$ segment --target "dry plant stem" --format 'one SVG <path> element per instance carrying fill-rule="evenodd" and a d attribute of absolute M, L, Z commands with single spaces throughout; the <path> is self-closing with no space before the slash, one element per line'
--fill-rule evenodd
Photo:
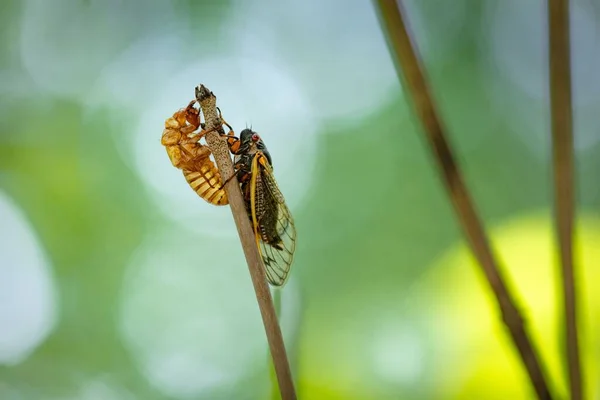
<path fill-rule="evenodd" d="M 395 0 L 377 0 L 382 20 L 386 27 L 394 56 L 404 76 L 405 87 L 412 98 L 417 113 L 424 127 L 424 132 L 433 151 L 454 207 L 470 246 L 478 261 L 492 290 L 496 297 L 504 322 L 508 329 L 537 394 L 540 399 L 551 399 L 549 388 L 538 356 L 513 297 L 503 277 L 483 228 L 462 178 L 454 157 L 446 139 L 446 135 L 436 111 L 419 61 L 404 22 L 400 7 Z"/>
<path fill-rule="evenodd" d="M 564 310 L 564 319 L 566 326 L 566 347 L 570 388 L 570 399 L 581 400 L 583 396 L 582 389 L 582 374 L 580 361 L 576 309 L 576 295 L 573 260 L 574 180 L 571 82 L 570 59 L 569 10 L 569 0 L 548 0 L 549 53 L 550 77 L 551 117 L 553 144 L 554 186 L 556 226 L 560 253 Z"/>
<path fill-rule="evenodd" d="M 241 242 L 255 291 L 278 381 L 280 393 L 283 400 L 289 400 L 296 399 L 296 395 L 286 351 L 281 331 L 266 278 L 264 268 L 245 207 L 237 178 L 233 178 L 225 187 L 233 216 Z M 229 149 L 225 139 L 221 137 L 217 131 L 206 134 L 206 141 L 215 159 L 219 171 L 223 180 L 230 178 L 234 172 Z M 216 108 L 216 98 L 213 93 L 201 84 L 196 89 L 196 97 L 204 115 L 207 130 L 214 128 L 222 132 L 222 123 Z"/>

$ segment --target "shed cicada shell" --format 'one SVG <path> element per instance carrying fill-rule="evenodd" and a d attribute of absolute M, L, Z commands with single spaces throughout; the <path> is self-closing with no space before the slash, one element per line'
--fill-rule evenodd
<path fill-rule="evenodd" d="M 161 142 L 166 148 L 169 158 L 174 166 L 182 171 L 187 182 L 199 196 L 211 204 L 216 205 L 228 205 L 228 199 L 223 187 L 220 174 L 214 163 L 210 158 L 211 153 L 208 147 L 197 142 L 208 132 L 203 130 L 196 132 L 199 127 L 203 128 L 200 119 L 200 112 L 194 107 L 195 99 L 184 109 L 179 110 L 165 121 L 165 128 L 162 135 Z"/>
<path fill-rule="evenodd" d="M 271 156 L 259 135 L 250 129 L 244 129 L 240 134 L 240 138 L 235 137 L 231 131 L 226 137 L 231 152 L 234 156 L 234 174 L 239 180 L 247 212 L 253 228 L 258 248 L 265 266 L 266 277 L 269 283 L 274 286 L 283 286 L 288 279 L 296 247 L 296 231 L 292 215 L 274 177 Z"/>

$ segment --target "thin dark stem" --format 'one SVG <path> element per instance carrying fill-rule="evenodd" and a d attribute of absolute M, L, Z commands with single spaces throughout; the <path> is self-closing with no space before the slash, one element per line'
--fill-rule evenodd
<path fill-rule="evenodd" d="M 549 54 L 551 113 L 551 120 L 553 143 L 554 189 L 556 227 L 560 254 L 564 310 L 564 319 L 566 327 L 566 348 L 571 399 L 579 400 L 583 399 L 582 386 L 582 374 L 580 362 L 576 309 L 576 296 L 573 258 L 574 182 L 572 115 L 569 18 L 569 0 L 548 0 Z"/>
<path fill-rule="evenodd" d="M 282 293 L 280 288 L 276 288 L 273 293 L 273 302 L 275 311 L 278 319 L 281 320 L 281 297 Z M 279 400 L 279 393 L 277 384 L 274 380 L 271 389 L 271 400 Z M 274 365 L 271 360 L 269 364 L 270 375 L 272 376 L 272 372 L 274 372 Z"/>
<path fill-rule="evenodd" d="M 424 133 L 431 148 L 454 207 L 469 244 L 496 298 L 504 322 L 509 331 L 539 399 L 548 399 L 552 398 L 539 357 L 532 341 L 525 327 L 523 319 L 517 307 L 513 296 L 503 277 L 500 267 L 494 256 L 486 234 L 471 199 L 454 156 L 447 141 L 445 130 L 438 116 L 419 60 L 405 24 L 403 13 L 395 0 L 378 0 L 376 4 L 381 18 L 386 29 L 393 56 L 397 64 L 400 78 L 404 77 L 405 88 L 412 99 L 416 111 L 424 127 Z"/>
<path fill-rule="evenodd" d="M 237 178 L 232 178 L 225 187 L 231 209 L 248 266 L 262 318 L 279 386 L 280 393 L 283 400 L 296 400 L 296 395 L 293 380 L 281 331 L 266 278 L 264 268 L 245 207 Z M 222 179 L 225 181 L 233 175 L 233 166 L 227 143 L 216 130 L 206 134 L 206 141 L 213 155 Z M 206 130 L 215 129 L 222 131 L 223 122 L 219 116 L 216 106 L 216 96 L 202 84 L 196 88 L 196 96 L 205 118 Z"/>

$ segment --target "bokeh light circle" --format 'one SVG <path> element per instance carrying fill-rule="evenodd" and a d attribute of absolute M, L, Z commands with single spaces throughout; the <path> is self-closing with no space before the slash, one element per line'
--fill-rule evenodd
<path fill-rule="evenodd" d="M 426 399 L 431 389 L 426 387 L 426 380 L 432 357 L 429 333 L 418 312 L 405 302 L 405 294 L 400 291 L 369 289 L 363 288 L 358 297 L 356 292 L 340 293 L 326 302 L 313 305 L 309 300 L 301 328 L 299 371 L 301 382 L 300 390 L 307 399 L 341 398 L 355 400 L 367 398 L 388 399 L 397 398 L 399 393 L 419 393 Z"/>
<path fill-rule="evenodd" d="M 145 7 L 144 12 L 140 13 L 139 4 L 132 2 L 110 1 L 100 1 L 76 2 L 64 0 L 57 0 L 50 2 L 42 0 L 28 0 L 24 2 L 19 45 L 22 65 L 35 83 L 39 92 L 79 99 L 83 99 L 88 95 L 99 72 L 131 39 L 146 32 L 155 32 L 178 24 L 172 3 L 167 2 L 156 2 L 153 7 Z"/>
<path fill-rule="evenodd" d="M 150 237 L 137 252 L 127 270 L 121 297 L 120 330 L 126 347 L 131 353 L 142 372 L 152 385 L 168 396 L 187 398 L 207 395 L 216 390 L 235 386 L 236 382 L 263 369 L 267 381 L 267 347 L 260 315 L 242 251 L 237 244 L 231 248 L 231 243 L 209 240 L 185 230 L 179 229 Z"/>
<path fill-rule="evenodd" d="M 268 2 L 250 3 L 238 0 L 233 8 L 232 22 L 228 26 L 231 36 L 236 39 L 235 53 L 250 55 L 266 44 L 277 49 L 285 63 L 284 67 L 300 79 L 303 87 L 307 92 L 318 118 L 331 119 L 353 123 L 363 118 L 389 101 L 400 90 L 398 79 L 373 7 L 369 2 L 359 1 L 343 2 L 344 13 L 340 13 L 340 4 L 333 2 L 323 2 L 318 4 L 313 1 L 276 3 Z"/>
<path fill-rule="evenodd" d="M 372 364 L 379 377 L 389 383 L 400 383 L 407 386 L 414 384 L 421 379 L 425 369 L 424 367 L 426 355 L 426 351 L 423 338 L 418 330 L 406 324 L 395 323 L 391 323 L 392 317 L 377 330 L 376 334 L 372 337 L 371 342 L 373 349 L 373 357 Z"/>
<path fill-rule="evenodd" d="M 57 317 L 57 295 L 53 276 L 48 258 L 33 229 L 17 205 L 5 194 L 0 191 L 0 262 L 0 341 L 0 365 L 15 365 L 26 359 L 48 336 L 55 326 Z"/>
<path fill-rule="evenodd" d="M 337 125 L 353 124 L 371 115 L 401 95 L 400 84 L 373 3 L 357 0 L 319 2 L 315 0 L 295 2 L 271 2 L 267 1 L 249 2 L 237 0 L 234 4 L 231 22 L 225 27 L 237 41 L 236 53 L 251 54 L 256 50 L 256 43 L 264 43 L 278 51 L 287 66 L 301 81 L 309 96 L 319 118 L 329 121 L 334 120 Z M 436 1 L 434 7 L 423 6 L 420 1 L 407 1 L 406 7 L 422 52 L 429 61 L 436 60 L 453 51 L 459 37 L 461 23 L 465 14 L 465 4 L 461 1 Z"/>

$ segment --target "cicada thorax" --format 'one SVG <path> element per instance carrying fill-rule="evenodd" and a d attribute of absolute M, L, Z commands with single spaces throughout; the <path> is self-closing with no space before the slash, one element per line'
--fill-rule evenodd
<path fill-rule="evenodd" d="M 193 133 L 200 125 L 200 119 L 197 110 L 193 108 L 193 102 L 185 109 L 177 111 L 174 115 L 166 120 L 161 142 L 166 147 L 167 153 L 172 163 L 176 168 L 181 169 L 186 180 L 191 187 L 201 198 L 214 205 L 228 205 L 227 195 L 222 188 L 222 181 L 219 172 L 214 163 L 210 158 L 211 153 L 208 147 L 199 143 L 198 133 Z"/>

